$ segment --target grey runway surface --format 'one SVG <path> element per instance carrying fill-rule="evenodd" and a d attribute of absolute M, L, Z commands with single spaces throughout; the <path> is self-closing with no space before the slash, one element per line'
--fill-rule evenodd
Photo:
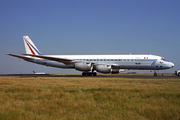
<path fill-rule="evenodd" d="M 102 75 L 100 74 L 96 76 L 82 76 L 79 74 L 72 75 L 64 74 L 0 74 L 0 76 L 12 76 L 27 77 L 89 77 L 104 78 L 108 78 L 106 77 L 111 78 L 146 78 L 144 79 L 149 78 L 180 78 L 180 77 L 173 75 L 162 75 L 164 76 L 160 75 L 158 76 L 148 75 L 127 75 L 129 74 L 125 75 L 126 74 L 120 75 Z"/>

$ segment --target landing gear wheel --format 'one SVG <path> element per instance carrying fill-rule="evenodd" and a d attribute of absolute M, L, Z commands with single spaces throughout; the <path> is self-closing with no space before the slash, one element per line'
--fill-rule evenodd
<path fill-rule="evenodd" d="M 157 73 L 155 71 L 154 76 L 157 76 Z"/>
<path fill-rule="evenodd" d="M 94 71 L 93 76 L 96 76 L 98 74 L 95 72 Z"/>
<path fill-rule="evenodd" d="M 87 76 L 92 76 L 92 73 L 87 73 Z"/>
<path fill-rule="evenodd" d="M 87 75 L 84 71 L 82 74 L 82 76 L 86 76 Z"/>
<path fill-rule="evenodd" d="M 180 73 L 178 73 L 177 76 L 180 76 Z"/>
<path fill-rule="evenodd" d="M 92 72 L 84 72 L 83 71 L 82 76 L 96 76 L 98 74 L 96 72 L 90 73 Z"/>

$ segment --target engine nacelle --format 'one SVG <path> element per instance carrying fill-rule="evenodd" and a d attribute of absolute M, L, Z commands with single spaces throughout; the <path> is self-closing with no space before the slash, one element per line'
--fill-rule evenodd
<path fill-rule="evenodd" d="M 105 73 L 108 74 L 106 73 L 116 74 L 120 73 L 120 70 L 118 69 L 112 69 L 110 65 L 96 65 L 96 67 L 95 67 L 97 72 L 104 73 Z"/>
<path fill-rule="evenodd" d="M 75 63 L 75 69 L 81 71 L 92 71 L 92 67 L 91 63 Z"/>
<path fill-rule="evenodd" d="M 96 71 L 102 73 L 111 73 L 111 66 L 109 65 L 97 65 L 96 67 Z"/>

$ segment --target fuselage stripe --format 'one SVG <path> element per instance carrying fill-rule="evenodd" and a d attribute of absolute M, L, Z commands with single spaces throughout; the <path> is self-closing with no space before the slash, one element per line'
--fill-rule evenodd
<path fill-rule="evenodd" d="M 38 55 L 44 55 L 40 53 L 33 45 L 31 45 L 28 41 L 26 41 L 29 44 L 28 46 L 30 47 L 31 46 L 38 53 Z M 29 45 L 30 45 L 30 46 Z"/>

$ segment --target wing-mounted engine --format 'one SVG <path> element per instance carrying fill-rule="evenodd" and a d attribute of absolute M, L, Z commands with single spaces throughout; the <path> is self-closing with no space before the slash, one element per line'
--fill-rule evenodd
<path fill-rule="evenodd" d="M 111 65 L 96 65 L 96 71 L 102 73 L 111 73 Z"/>
<path fill-rule="evenodd" d="M 112 71 L 111 65 L 96 65 L 96 67 L 95 67 L 97 72 L 104 73 L 111 73 Z"/>
<path fill-rule="evenodd" d="M 91 72 L 93 68 L 92 64 L 90 63 L 75 63 L 75 69 L 81 71 L 90 71 Z"/>
<path fill-rule="evenodd" d="M 118 69 L 112 69 L 111 65 L 96 65 L 95 69 L 96 69 L 97 72 L 109 74 L 107 73 L 116 74 L 117 74 L 121 71 Z"/>

